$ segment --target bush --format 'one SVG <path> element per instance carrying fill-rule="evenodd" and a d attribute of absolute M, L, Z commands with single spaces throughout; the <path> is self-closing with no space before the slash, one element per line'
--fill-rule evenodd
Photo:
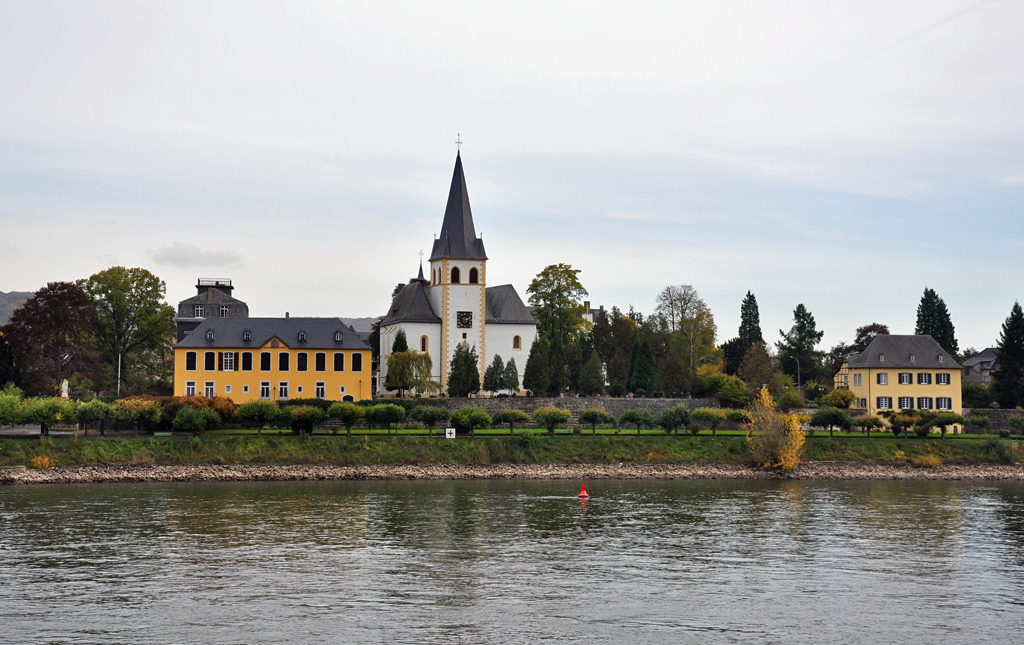
<path fill-rule="evenodd" d="M 365 415 L 367 408 L 355 404 L 350 402 L 339 402 L 331 405 L 327 412 L 327 417 L 338 420 L 346 427 L 346 434 L 350 435 L 352 426 L 362 421 Z"/>
<path fill-rule="evenodd" d="M 50 468 L 54 465 L 52 460 L 48 456 L 42 455 L 37 455 L 31 459 L 30 464 L 32 468 L 41 470 Z"/>
<path fill-rule="evenodd" d="M 325 399 L 313 398 L 294 398 L 292 399 L 287 399 L 279 400 L 278 404 L 283 407 L 292 407 L 297 406 L 314 407 L 325 412 L 331 407 L 332 402 Z"/>
<path fill-rule="evenodd" d="M 99 423 L 102 430 L 102 422 L 111 415 L 112 406 L 97 398 L 95 398 L 87 402 L 82 403 L 78 406 L 77 413 L 77 417 L 82 429 L 86 430 L 89 423 Z"/>
<path fill-rule="evenodd" d="M 181 408 L 175 416 L 172 423 L 172 428 L 178 430 L 190 431 L 196 434 L 203 434 L 207 429 L 220 423 L 221 420 L 219 416 L 214 410 L 206 408 L 197 408 L 190 406 L 186 406 Z"/>
<path fill-rule="evenodd" d="M 297 406 L 289 406 L 288 410 L 291 414 L 291 427 L 293 432 L 297 432 L 301 434 L 306 434 L 311 433 L 314 427 L 323 422 L 326 417 L 326 412 L 318 407 L 312 406 L 299 405 Z M 404 409 L 402 415 L 404 419 Z"/>
<path fill-rule="evenodd" d="M 725 410 L 725 416 L 726 420 L 736 423 L 743 424 L 749 423 L 750 419 L 749 415 L 745 410 L 739 409 L 733 410 Z"/>
<path fill-rule="evenodd" d="M 14 425 L 20 421 L 20 410 L 23 397 L 21 390 L 15 387 L 12 383 L 8 383 L 6 387 L 0 392 L 0 426 L 9 425 Z"/>
<path fill-rule="evenodd" d="M 966 417 L 966 423 L 983 433 L 991 424 L 992 419 L 990 410 L 980 409 L 973 409 L 970 416 Z"/>
<path fill-rule="evenodd" d="M 938 456 L 930 455 L 923 455 L 925 456 L 911 457 L 910 461 L 914 466 L 924 468 L 937 468 L 942 465 L 942 461 Z"/>
<path fill-rule="evenodd" d="M 706 425 L 712 432 L 713 436 L 716 436 L 717 428 L 725 419 L 725 414 L 722 410 L 714 408 L 697 408 L 692 413 L 692 420 L 700 422 Z M 695 435 L 699 432 L 699 427 L 691 427 L 691 433 Z"/>
<path fill-rule="evenodd" d="M 510 434 L 514 434 L 514 425 L 517 424 L 523 425 L 529 422 L 530 418 L 526 413 L 516 409 L 502 409 L 495 414 L 492 419 L 492 423 L 498 426 L 505 424 L 509 424 Z"/>
<path fill-rule="evenodd" d="M 997 432 L 998 437 L 1002 439 L 1007 439 L 1011 436 L 1009 430 L 1003 429 L 998 429 Z"/>
<path fill-rule="evenodd" d="M 407 415 L 406 410 L 401 406 L 390 403 L 372 405 L 366 412 L 366 418 L 368 422 L 373 424 L 378 428 L 382 427 L 388 430 L 389 435 L 392 426 L 400 423 L 405 420 Z"/>
<path fill-rule="evenodd" d="M 804 392 L 807 399 L 813 401 L 817 401 L 826 394 L 827 394 L 828 390 L 825 386 L 813 380 L 804 383 Z"/>
<path fill-rule="evenodd" d="M 653 428 L 658 425 L 658 420 L 650 411 L 643 409 L 631 409 L 623 412 L 618 421 L 620 425 L 627 424 L 632 424 L 636 426 L 638 434 L 642 428 Z"/>
<path fill-rule="evenodd" d="M 447 408 L 432 406 L 418 406 L 411 409 L 410 415 L 414 419 L 422 423 L 431 431 L 436 426 L 445 422 L 450 418 L 451 414 Z"/>
<path fill-rule="evenodd" d="M 280 416 L 280 408 L 277 403 L 272 401 L 260 400 L 255 400 L 238 405 L 236 412 L 236 416 L 242 422 L 245 427 L 262 429 L 276 422 Z"/>
<path fill-rule="evenodd" d="M 1024 416 L 1020 415 L 1014 415 L 1008 418 L 1008 423 L 1013 430 L 1015 434 L 1019 435 L 1024 434 Z"/>
<path fill-rule="evenodd" d="M 75 404 L 70 401 L 57 397 L 34 397 L 22 400 L 19 412 L 20 422 L 40 425 L 41 435 L 47 434 L 50 427 L 59 423 L 75 423 Z"/>
<path fill-rule="evenodd" d="M 824 405 L 840 409 L 847 409 L 853 404 L 856 399 L 856 395 L 849 389 L 835 389 L 822 397 L 820 402 Z"/>
<path fill-rule="evenodd" d="M 810 420 L 810 425 L 817 428 L 828 429 L 830 437 L 832 437 L 834 428 L 838 428 L 849 431 L 853 426 L 853 419 L 847 412 L 831 406 L 826 406 L 816 411 L 812 416 Z"/>
<path fill-rule="evenodd" d="M 721 402 L 725 407 L 741 408 L 747 405 L 750 401 L 750 393 L 745 383 L 737 377 L 733 376 L 727 376 L 718 391 L 718 395 Z"/>
<path fill-rule="evenodd" d="M 155 425 L 161 420 L 161 409 L 159 403 L 152 398 L 138 398 L 119 399 L 113 404 L 111 412 L 112 416 L 118 423 L 131 426 L 135 435 L 140 427 L 146 429 Z"/>
<path fill-rule="evenodd" d="M 984 449 L 988 453 L 997 461 L 1005 463 L 1012 463 L 1015 461 L 1014 456 L 1008 444 L 994 439 L 987 439 L 984 445 Z"/>
<path fill-rule="evenodd" d="M 679 428 L 685 428 L 690 424 L 691 418 L 691 410 L 686 406 L 682 404 L 665 409 L 658 418 L 658 425 L 664 429 L 667 434 L 678 433 Z"/>
<path fill-rule="evenodd" d="M 461 434 L 470 433 L 478 429 L 489 427 L 492 422 L 491 418 L 486 411 L 481 408 L 472 406 L 467 406 L 459 409 L 451 414 L 451 421 L 457 432 Z"/>
<path fill-rule="evenodd" d="M 537 409 L 533 414 L 533 418 L 539 427 L 543 427 L 547 429 L 550 434 L 554 434 L 556 428 L 562 426 L 566 426 L 571 419 L 571 412 L 568 410 L 551 407 Z"/>
<path fill-rule="evenodd" d="M 806 404 L 801 394 L 795 390 L 786 390 L 778 401 L 779 407 L 792 408 L 803 408 Z"/>
<path fill-rule="evenodd" d="M 883 420 L 876 416 L 866 416 L 854 420 L 855 427 L 859 427 L 864 429 L 870 439 L 870 433 L 874 430 L 880 431 L 885 428 L 885 424 Z"/>
<path fill-rule="evenodd" d="M 804 443 L 804 434 L 795 417 L 779 413 L 769 392 L 763 388 L 758 397 L 748 410 L 750 417 L 748 440 L 756 461 L 761 467 L 788 469 L 795 468 L 801 461 Z"/>
<path fill-rule="evenodd" d="M 608 424 L 612 425 L 616 423 L 615 417 L 604 409 L 598 408 L 590 408 L 579 411 L 578 418 L 579 423 L 586 425 L 590 425 L 592 429 L 592 434 L 596 434 L 596 426 Z"/>

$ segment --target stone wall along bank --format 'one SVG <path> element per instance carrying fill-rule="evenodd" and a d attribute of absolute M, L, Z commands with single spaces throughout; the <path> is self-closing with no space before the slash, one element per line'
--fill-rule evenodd
<path fill-rule="evenodd" d="M 491 398 L 450 398 L 446 400 L 448 409 L 453 411 L 466 406 L 473 406 L 482 408 L 492 416 L 499 411 L 505 409 L 515 409 L 530 414 L 541 408 L 552 407 L 569 410 L 572 415 L 572 423 L 576 424 L 580 410 L 594 408 L 603 409 L 618 418 L 625 410 L 640 409 L 646 410 L 657 416 L 667 408 L 683 404 L 691 409 L 711 407 L 720 408 L 720 401 L 716 398 L 655 398 L 651 399 L 607 398 L 581 398 L 577 397 L 559 398 L 533 397 L 493 397 Z"/>

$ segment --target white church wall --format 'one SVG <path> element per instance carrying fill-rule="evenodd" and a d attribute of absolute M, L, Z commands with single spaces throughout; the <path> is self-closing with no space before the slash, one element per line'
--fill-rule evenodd
<path fill-rule="evenodd" d="M 395 337 L 400 328 L 405 330 L 408 344 L 410 349 L 420 351 L 422 337 L 427 337 L 427 350 L 430 355 L 433 364 L 432 377 L 439 382 L 441 378 L 441 365 L 439 358 L 441 343 L 441 325 L 436 323 L 418 323 L 402 322 L 380 327 L 380 358 L 378 388 L 379 395 L 387 392 L 383 385 L 387 375 L 387 357 L 391 352 Z"/>
<path fill-rule="evenodd" d="M 500 355 L 503 361 L 507 363 L 510 358 L 514 358 L 519 375 L 521 383 L 530 349 L 535 338 L 537 329 L 535 325 L 521 324 L 499 324 L 491 323 L 486 326 L 485 339 L 486 352 L 485 361 L 485 367 L 490 365 L 496 355 Z M 519 336 L 521 340 L 521 350 L 513 350 L 513 341 L 515 336 Z"/>

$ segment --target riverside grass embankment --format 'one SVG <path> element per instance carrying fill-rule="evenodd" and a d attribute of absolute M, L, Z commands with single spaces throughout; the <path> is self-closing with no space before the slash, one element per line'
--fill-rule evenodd
<path fill-rule="evenodd" d="M 461 437 L 454 440 L 420 437 L 232 436 L 204 438 L 84 438 L 0 439 L 0 483 L 70 483 L 160 481 L 225 481 L 355 479 L 762 479 L 772 478 L 847 479 L 1024 480 L 1024 445 L 1006 440 L 875 439 L 847 439 L 809 438 L 805 446 L 805 463 L 793 471 L 774 471 L 756 467 L 744 437 L 670 436 L 523 436 L 507 437 Z M 33 462 L 50 464 L 48 468 L 32 468 Z"/>

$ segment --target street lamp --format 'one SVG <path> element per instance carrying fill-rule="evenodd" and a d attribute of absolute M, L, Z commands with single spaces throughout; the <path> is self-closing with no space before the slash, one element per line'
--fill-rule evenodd
<path fill-rule="evenodd" d="M 800 365 L 799 361 L 795 356 L 791 356 L 792 360 L 796 361 L 798 370 L 798 390 L 801 386 Z"/>

